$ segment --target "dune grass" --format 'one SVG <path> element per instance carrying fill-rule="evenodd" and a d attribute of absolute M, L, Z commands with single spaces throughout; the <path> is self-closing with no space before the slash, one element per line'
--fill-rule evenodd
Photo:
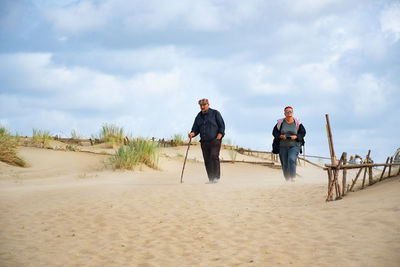
<path fill-rule="evenodd" d="M 99 139 L 104 142 L 113 144 L 120 145 L 124 143 L 124 139 L 125 137 L 123 128 L 118 126 L 114 124 L 110 124 L 106 123 L 104 124 L 103 124 L 101 129 L 99 133 Z"/>
<path fill-rule="evenodd" d="M 137 138 L 131 141 L 130 141 L 129 145 L 122 145 L 110 159 L 113 168 L 126 169 L 132 170 L 133 169 L 140 164 L 144 164 L 154 169 L 158 169 L 159 153 L 159 146 L 155 141 L 148 140 L 141 138 Z"/>
<path fill-rule="evenodd" d="M 83 137 L 77 130 L 73 129 L 71 132 L 71 138 L 74 139 L 83 139 Z"/>
<path fill-rule="evenodd" d="M 32 141 L 33 139 L 33 144 L 39 147 L 48 147 L 50 143 L 50 139 L 51 141 L 52 139 L 50 131 L 44 130 L 38 129 L 40 130 L 34 129 L 33 128 Z"/>
<path fill-rule="evenodd" d="M 173 139 L 175 145 L 178 146 L 183 145 L 184 141 L 183 135 L 181 134 L 174 134 Z"/>
<path fill-rule="evenodd" d="M 0 161 L 2 161 L 9 164 L 17 166 L 26 167 L 27 163 L 21 158 L 17 156 L 16 148 L 18 144 L 18 138 L 15 137 L 11 135 L 7 129 L 1 126 L 0 127 Z"/>
<path fill-rule="evenodd" d="M 230 139 L 226 139 L 225 142 L 225 143 L 229 148 L 228 152 L 232 162 L 233 164 L 236 160 L 236 158 L 238 153 L 236 149 L 235 150 L 233 144 L 232 146 L 232 141 Z"/>

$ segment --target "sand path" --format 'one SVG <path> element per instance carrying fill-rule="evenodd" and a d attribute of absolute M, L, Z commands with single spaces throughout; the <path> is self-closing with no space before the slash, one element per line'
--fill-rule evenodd
<path fill-rule="evenodd" d="M 340 201 L 325 203 L 326 191 L 326 174 L 313 167 L 299 167 L 301 177 L 294 184 L 284 182 L 279 170 L 243 164 L 223 164 L 222 169 L 223 174 L 220 184 L 206 184 L 205 170 L 201 162 L 188 161 L 183 184 L 179 184 L 182 159 L 164 158 L 161 163 L 163 171 L 145 170 L 133 172 L 102 170 L 101 157 L 82 153 L 52 151 L 35 149 L 21 149 L 25 157 L 42 158 L 34 163 L 31 170 L 19 175 L 20 169 L 1 165 L 0 210 L 0 266 L 7 266 L 349 266 L 399 266 L 400 262 L 400 177 L 390 179 L 359 192 L 352 193 Z M 64 168 L 60 161 L 76 162 L 73 168 Z M 43 167 L 43 158 L 53 163 Z"/>

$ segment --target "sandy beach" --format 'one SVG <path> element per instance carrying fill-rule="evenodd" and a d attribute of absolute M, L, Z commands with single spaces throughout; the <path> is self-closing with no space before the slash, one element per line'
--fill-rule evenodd
<path fill-rule="evenodd" d="M 279 169 L 242 163 L 223 163 L 221 181 L 217 184 L 205 184 L 207 180 L 199 146 L 193 146 L 190 150 L 182 185 L 179 181 L 186 147 L 162 148 L 159 171 L 145 167 L 131 171 L 113 170 L 105 166 L 108 156 L 88 153 L 22 147 L 18 149 L 20 155 L 29 162 L 30 168 L 12 167 L 0 161 L 0 266 L 400 266 L 400 177 L 391 178 L 360 191 L 350 193 L 340 201 L 325 202 L 327 185 L 327 175 L 322 169 L 309 165 L 297 167 L 299 176 L 295 183 L 285 182 Z M 228 159 L 227 151 L 221 151 L 221 158 Z"/>

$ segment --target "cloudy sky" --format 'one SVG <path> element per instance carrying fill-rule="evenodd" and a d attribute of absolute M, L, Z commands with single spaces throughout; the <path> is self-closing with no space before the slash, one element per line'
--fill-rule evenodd
<path fill-rule="evenodd" d="M 89 1 L 68 0 L 62 1 L 39 0 L 31 1 L 0 0 L 0 124 L 23 135 L 32 135 L 32 128 L 49 130 L 55 134 L 69 137 L 73 128 L 87 137 L 98 132 L 103 123 L 115 123 L 136 136 L 161 138 L 188 132 L 199 109 L 197 102 L 200 98 L 208 98 L 212 107 L 222 112 L 226 125 L 226 135 L 235 145 L 271 151 L 272 129 L 278 118 L 283 117 L 283 108 L 288 105 L 294 106 L 295 116 L 301 119 L 307 131 L 306 142 L 306 154 L 329 156 L 325 125 L 325 113 L 330 116 L 336 153 L 340 156 L 343 151 L 365 155 L 370 148 L 375 161 L 383 161 L 399 147 L 400 120 L 398 113 L 400 98 L 400 1 L 354 0 L 299 0 L 295 1 L 227 0 L 206 0 L 202 1 L 172 0 L 125 1 L 121 0 Z"/>

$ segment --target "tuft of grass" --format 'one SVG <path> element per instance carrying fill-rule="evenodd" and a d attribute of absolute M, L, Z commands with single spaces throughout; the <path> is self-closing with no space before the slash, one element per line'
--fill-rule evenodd
<path fill-rule="evenodd" d="M 183 135 L 181 134 L 174 134 L 173 139 L 175 145 L 178 146 L 183 145 L 184 141 Z"/>
<path fill-rule="evenodd" d="M 68 151 L 79 151 L 79 147 L 78 149 L 77 145 L 73 145 L 69 144 L 67 145 L 66 145 L 65 149 Z"/>
<path fill-rule="evenodd" d="M 122 127 L 119 127 L 114 124 L 110 124 L 104 123 L 106 124 L 103 124 L 101 131 L 100 129 L 99 138 L 100 140 L 106 143 L 110 143 L 119 145 L 124 143 L 124 132 Z"/>
<path fill-rule="evenodd" d="M 148 140 L 142 138 L 138 138 L 133 140 L 127 145 L 122 145 L 110 159 L 113 168 L 126 169 L 132 170 L 138 165 L 142 163 L 154 169 L 158 169 L 159 153 L 159 146 L 156 142 Z"/>
<path fill-rule="evenodd" d="M 0 127 L 0 161 L 2 161 L 9 164 L 17 166 L 26 167 L 27 165 L 25 161 L 21 158 L 17 156 L 16 148 L 18 144 L 18 139 L 12 136 L 7 129 L 1 126 Z"/>
<path fill-rule="evenodd" d="M 79 134 L 77 130 L 73 129 L 71 132 L 71 138 L 74 139 L 83 139 L 82 135 Z"/>
<path fill-rule="evenodd" d="M 50 131 L 44 130 L 38 129 L 40 130 L 34 129 L 33 128 L 33 133 L 32 137 L 34 145 L 41 147 L 48 147 L 50 143 L 50 139 L 51 141 L 52 139 Z"/>
<path fill-rule="evenodd" d="M 236 156 L 237 158 L 238 151 L 234 149 L 234 145 L 233 147 L 232 142 L 230 139 L 225 139 L 224 141 L 225 145 L 224 143 L 225 149 L 227 145 L 229 150 L 228 152 L 232 162 L 233 164 L 236 160 Z"/>
<path fill-rule="evenodd" d="M 229 155 L 231 159 L 231 160 L 233 164 L 236 160 L 237 154 L 238 152 L 232 148 L 228 151 L 229 153 Z"/>

